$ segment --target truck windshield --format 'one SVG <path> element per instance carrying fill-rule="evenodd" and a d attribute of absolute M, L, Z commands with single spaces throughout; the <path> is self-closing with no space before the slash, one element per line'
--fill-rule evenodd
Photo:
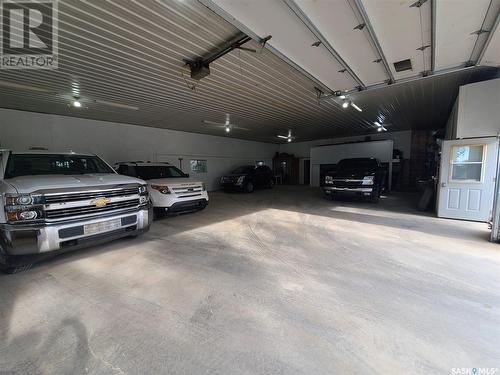
<path fill-rule="evenodd" d="M 181 170 L 173 166 L 135 166 L 136 177 L 146 180 L 165 178 L 183 178 L 188 177 Z"/>
<path fill-rule="evenodd" d="M 378 164 L 376 160 L 372 159 L 344 159 L 340 161 L 338 166 L 338 170 L 347 170 L 345 169 L 354 170 L 372 170 L 377 168 Z"/>
<path fill-rule="evenodd" d="M 8 159 L 6 169 L 5 178 L 12 178 L 21 176 L 38 175 L 66 175 L 79 174 L 102 173 L 115 173 L 112 168 L 96 156 L 92 156 L 73 154 L 11 154 Z"/>
<path fill-rule="evenodd" d="M 243 166 L 239 167 L 232 172 L 232 174 L 245 174 L 250 173 L 256 168 L 253 166 Z"/>

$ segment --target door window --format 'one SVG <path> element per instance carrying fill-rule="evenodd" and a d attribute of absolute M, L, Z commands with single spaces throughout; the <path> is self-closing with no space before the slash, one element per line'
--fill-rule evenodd
<path fill-rule="evenodd" d="M 482 178 L 485 145 L 458 145 L 451 148 L 451 167 L 450 180 L 454 182 L 481 182 Z"/>

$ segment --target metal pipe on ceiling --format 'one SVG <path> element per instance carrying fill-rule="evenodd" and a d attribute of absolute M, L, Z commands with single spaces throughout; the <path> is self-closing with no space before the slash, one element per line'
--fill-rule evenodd
<path fill-rule="evenodd" d="M 339 54 L 337 52 L 302 10 L 295 2 L 294 0 L 283 0 L 284 2 L 292 11 L 304 24 L 314 35 L 335 59 L 348 73 L 356 82 L 361 88 L 367 87 Z"/>
<path fill-rule="evenodd" d="M 379 55 L 384 65 L 386 71 L 391 83 L 396 81 L 395 79 L 384 53 L 381 47 L 372 25 L 370 21 L 367 13 L 361 1 L 362 0 L 354 0 L 353 3 L 357 9 L 362 18 L 366 28 Z"/>
<path fill-rule="evenodd" d="M 437 0 L 431 0 L 431 71 L 433 74 L 435 70 L 436 54 L 436 6 Z"/>

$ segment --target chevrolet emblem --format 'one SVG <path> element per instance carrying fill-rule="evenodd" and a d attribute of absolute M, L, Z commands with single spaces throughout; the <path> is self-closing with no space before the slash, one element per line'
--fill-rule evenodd
<path fill-rule="evenodd" d="M 96 199 L 95 199 L 90 202 L 92 204 L 90 205 L 100 206 L 104 206 L 111 201 L 107 198 L 98 198 Z"/>

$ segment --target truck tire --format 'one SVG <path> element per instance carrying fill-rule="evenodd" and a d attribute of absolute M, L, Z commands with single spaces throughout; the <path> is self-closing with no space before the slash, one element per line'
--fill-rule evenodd
<path fill-rule="evenodd" d="M 370 202 L 373 203 L 377 203 L 379 202 L 380 194 L 380 188 L 378 187 L 372 191 L 372 195 L 370 197 Z"/>
<path fill-rule="evenodd" d="M 245 191 L 246 193 L 250 193 L 254 191 L 254 186 L 252 182 L 248 182 L 245 186 Z"/>
<path fill-rule="evenodd" d="M 33 264 L 25 264 L 27 265 L 15 266 L 11 267 L 7 267 L 2 269 L 3 273 L 8 274 L 13 274 L 22 272 L 27 271 L 32 268 Z"/>

